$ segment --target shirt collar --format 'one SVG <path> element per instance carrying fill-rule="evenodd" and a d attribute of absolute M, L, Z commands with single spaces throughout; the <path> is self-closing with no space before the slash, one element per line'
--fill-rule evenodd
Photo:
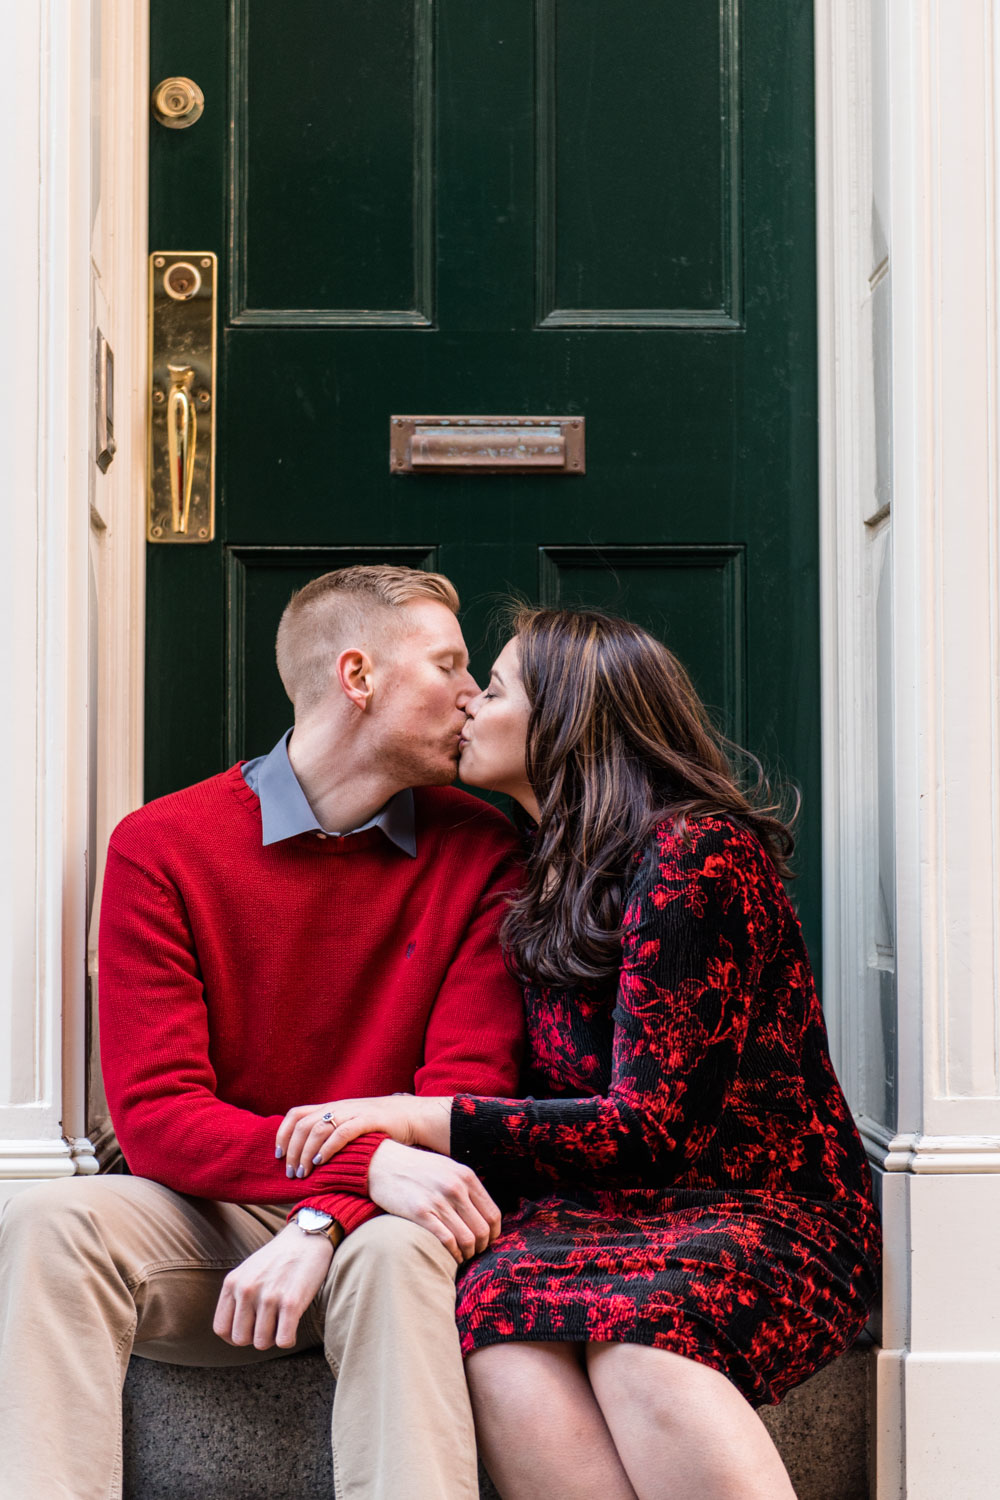
<path fill-rule="evenodd" d="M 263 846 L 269 845 L 303 833 L 322 832 L 332 837 L 343 837 L 343 833 L 322 828 L 314 814 L 291 765 L 288 753 L 289 730 L 281 738 L 269 754 L 246 762 L 241 768 L 244 779 L 259 798 L 261 805 Z M 416 857 L 415 816 L 413 792 L 408 788 L 396 794 L 371 818 L 359 827 L 345 832 L 354 833 L 380 827 L 390 841 L 411 857 Z"/>

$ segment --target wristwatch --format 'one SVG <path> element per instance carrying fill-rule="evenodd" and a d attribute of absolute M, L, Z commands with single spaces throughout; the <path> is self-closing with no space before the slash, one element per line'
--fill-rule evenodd
<path fill-rule="evenodd" d="M 325 1235 L 336 1245 L 342 1237 L 343 1231 L 341 1224 L 332 1216 L 322 1211 L 309 1207 L 303 1207 L 298 1210 L 291 1220 L 303 1232 L 310 1235 Z"/>

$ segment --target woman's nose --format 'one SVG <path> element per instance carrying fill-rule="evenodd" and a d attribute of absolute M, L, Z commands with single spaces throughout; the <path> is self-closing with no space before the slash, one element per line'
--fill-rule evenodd
<path fill-rule="evenodd" d="M 470 711 L 470 704 L 481 697 L 481 691 L 471 674 L 466 673 L 467 680 L 460 691 L 458 698 L 458 705 L 467 715 Z"/>
<path fill-rule="evenodd" d="M 482 691 L 476 688 L 474 695 L 463 705 L 464 711 L 469 718 L 474 718 L 482 700 Z"/>

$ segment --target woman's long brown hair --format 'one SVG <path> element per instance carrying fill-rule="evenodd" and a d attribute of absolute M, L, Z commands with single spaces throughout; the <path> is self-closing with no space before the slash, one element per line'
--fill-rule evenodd
<path fill-rule="evenodd" d="M 601 982 L 617 972 L 620 961 L 621 913 L 626 867 L 631 855 L 646 844 L 656 823 L 669 818 L 683 837 L 686 819 L 706 814 L 732 816 L 756 835 L 783 877 L 795 842 L 779 805 L 769 800 L 770 790 L 758 760 L 726 741 L 713 725 L 684 668 L 666 647 L 633 623 L 591 610 L 520 608 L 510 621 L 519 646 L 521 678 L 531 707 L 525 752 L 528 777 L 541 812 L 528 863 L 527 883 L 504 917 L 502 937 L 512 969 L 525 981 L 555 986 Z M 756 785 L 747 792 L 739 786 L 729 755 L 741 755 L 756 772 Z"/>

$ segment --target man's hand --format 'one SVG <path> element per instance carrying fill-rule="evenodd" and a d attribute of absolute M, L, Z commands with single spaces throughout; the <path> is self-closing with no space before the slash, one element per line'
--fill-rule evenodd
<path fill-rule="evenodd" d="M 331 1263 L 334 1247 L 327 1234 L 307 1235 L 291 1223 L 226 1276 L 212 1325 L 216 1334 L 234 1346 L 252 1346 L 260 1351 L 275 1346 L 286 1349 L 295 1348 L 299 1320 L 323 1284 Z"/>
<path fill-rule="evenodd" d="M 500 1231 L 501 1212 L 471 1169 L 445 1156 L 386 1140 L 379 1145 L 369 1164 L 368 1189 L 371 1199 L 389 1213 L 409 1219 L 427 1229 L 439 1239 L 460 1264 L 486 1248 Z"/>

